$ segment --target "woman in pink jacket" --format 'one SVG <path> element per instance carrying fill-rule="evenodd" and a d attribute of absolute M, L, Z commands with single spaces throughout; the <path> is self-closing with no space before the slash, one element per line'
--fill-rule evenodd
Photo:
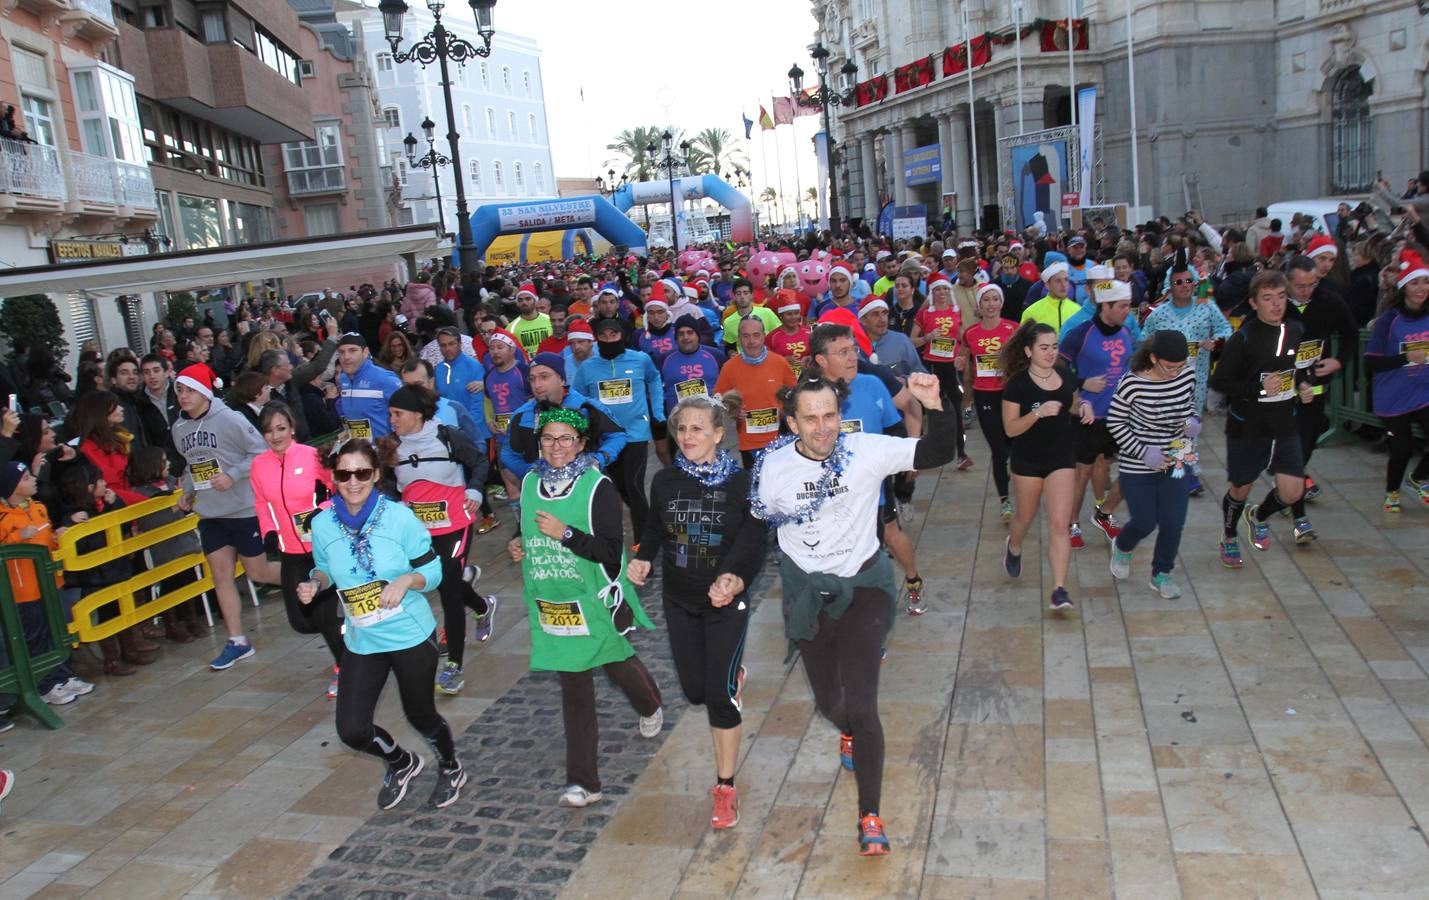
<path fill-rule="evenodd" d="M 326 696 L 336 698 L 337 676 L 344 646 L 335 593 L 330 590 L 319 594 L 311 604 L 302 604 L 297 597 L 297 585 L 309 579 L 314 563 L 311 551 L 311 517 L 327 504 L 332 491 L 332 479 L 317 449 L 297 442 L 292 414 L 287 405 L 276 401 L 265 404 L 259 419 L 260 429 L 270 448 L 253 461 L 249 475 L 266 552 L 281 555 L 281 586 L 290 627 L 300 634 L 321 634 L 334 658 L 333 676 Z"/>
<path fill-rule="evenodd" d="M 438 297 L 430 282 L 430 273 L 422 272 L 417 275 L 415 280 L 406 285 L 400 311 L 412 323 L 425 314 L 426 309 L 430 306 L 438 304 Z"/>

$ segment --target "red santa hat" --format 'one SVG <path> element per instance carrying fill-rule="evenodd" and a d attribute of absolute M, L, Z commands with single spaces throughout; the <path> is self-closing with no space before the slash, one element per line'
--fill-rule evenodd
<path fill-rule="evenodd" d="M 789 311 L 797 311 L 803 314 L 804 306 L 800 301 L 801 294 L 796 290 L 781 288 L 776 291 L 775 298 L 775 311 L 779 314 Z"/>
<path fill-rule="evenodd" d="M 1339 249 L 1335 241 L 1327 235 L 1317 234 L 1310 241 L 1307 248 L 1306 255 L 1313 258 L 1324 255 L 1338 256 Z"/>
<path fill-rule="evenodd" d="M 976 300 L 980 302 L 985 295 L 991 292 L 997 293 L 1001 297 L 1005 296 L 1001 287 L 994 283 L 988 282 L 979 286 L 976 292 Z"/>
<path fill-rule="evenodd" d="M 859 314 L 860 318 L 864 315 L 877 310 L 889 311 L 888 303 L 882 297 L 870 297 L 861 306 Z"/>
<path fill-rule="evenodd" d="M 516 336 L 506 329 L 497 328 L 487 338 L 488 344 L 503 343 L 511 347 L 514 351 L 518 359 L 524 362 L 530 361 L 525 349 Z"/>
<path fill-rule="evenodd" d="M 521 284 L 517 292 L 516 296 L 518 299 L 523 295 L 530 295 L 534 300 L 538 296 L 535 289 L 534 283 L 529 282 Z"/>
<path fill-rule="evenodd" d="M 854 280 L 855 275 L 854 270 L 851 264 L 843 260 L 839 260 L 830 266 L 830 275 L 835 271 L 841 271 L 848 277 L 850 281 Z"/>
<path fill-rule="evenodd" d="M 818 319 L 818 324 L 831 323 L 845 325 L 852 329 L 855 340 L 865 356 L 871 356 L 873 352 L 872 343 L 855 314 L 847 307 L 835 307 L 828 308 Z"/>
<path fill-rule="evenodd" d="M 1414 249 L 1406 248 L 1400 254 L 1398 266 L 1397 288 L 1403 289 L 1412 281 L 1419 278 L 1429 278 L 1429 267 Z"/>
<path fill-rule="evenodd" d="M 177 377 L 176 382 L 200 393 L 210 400 L 214 399 L 214 390 L 216 375 L 208 365 L 201 363 L 196 363 L 185 368 Z"/>
<path fill-rule="evenodd" d="M 951 290 L 952 284 L 950 280 L 940 272 L 934 274 L 928 278 L 927 283 L 928 291 L 930 295 L 935 288 L 940 286 L 945 287 Z"/>
<path fill-rule="evenodd" d="M 566 331 L 568 340 L 573 339 L 580 339 L 590 341 L 594 341 L 594 334 L 591 325 L 584 318 L 576 318 L 568 321 Z"/>

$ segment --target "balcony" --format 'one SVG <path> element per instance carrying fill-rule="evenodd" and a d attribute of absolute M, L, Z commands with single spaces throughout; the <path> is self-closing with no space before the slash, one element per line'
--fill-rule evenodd
<path fill-rule="evenodd" d="M 0 4 L 0 9 L 7 13 L 17 8 L 23 8 L 35 14 L 43 19 L 45 16 L 61 14 L 70 8 L 66 0 L 3 0 Z"/>
<path fill-rule="evenodd" d="M 152 180 L 147 166 L 81 153 L 66 153 L 73 186 L 73 195 L 68 206 L 70 212 L 145 218 L 157 216 L 157 204 Z"/>
<path fill-rule="evenodd" d="M 8 139 L 0 139 L 0 212 L 58 212 L 67 198 L 66 183 L 58 150 L 52 147 Z"/>
<path fill-rule="evenodd" d="M 60 20 L 69 36 L 77 36 L 92 42 L 106 42 L 118 37 L 118 30 L 115 24 L 109 0 L 69 0 L 69 10 L 60 14 Z"/>
<path fill-rule="evenodd" d="M 346 191 L 345 172 L 342 167 L 327 167 L 329 168 L 303 169 L 286 172 L 289 195 L 295 197 L 332 193 L 342 193 Z"/>

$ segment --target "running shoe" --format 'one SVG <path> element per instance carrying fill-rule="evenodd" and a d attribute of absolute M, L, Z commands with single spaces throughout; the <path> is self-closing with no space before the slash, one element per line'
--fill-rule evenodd
<path fill-rule="evenodd" d="M 210 664 L 211 671 L 220 671 L 230 668 L 239 661 L 250 658 L 254 655 L 255 651 L 250 642 L 240 643 L 230 639 L 219 654 Z"/>
<path fill-rule="evenodd" d="M 638 723 L 639 733 L 643 738 L 652 739 L 658 736 L 662 729 L 664 722 L 663 707 L 659 707 L 651 716 L 641 716 Z"/>
<path fill-rule="evenodd" d="M 451 695 L 459 694 L 464 686 L 464 678 L 461 667 L 454 662 L 448 661 L 443 666 L 438 673 L 435 684 L 436 690 L 444 694 Z"/>
<path fill-rule="evenodd" d="M 1109 569 L 1112 576 L 1120 581 L 1129 578 L 1133 553 L 1121 551 L 1113 541 L 1111 552 Z"/>
<path fill-rule="evenodd" d="M 734 694 L 731 699 L 732 704 L 738 712 L 742 712 L 742 694 L 748 681 L 748 671 L 746 666 L 742 665 L 738 669 L 736 673 Z"/>
<path fill-rule="evenodd" d="M 339 673 L 339 666 L 334 665 L 328 688 L 325 694 L 326 699 L 331 700 L 335 700 L 338 695 Z"/>
<path fill-rule="evenodd" d="M 482 574 L 482 568 L 478 565 L 471 564 L 464 566 L 462 573 L 462 579 L 474 589 Z"/>
<path fill-rule="evenodd" d="M 1000 511 L 1001 518 L 1006 522 L 1011 520 L 1015 514 L 1015 507 L 1010 499 L 1006 498 L 1001 500 Z"/>
<path fill-rule="evenodd" d="M 846 770 L 851 772 L 854 771 L 853 744 L 853 735 L 840 733 L 838 754 L 841 766 Z"/>
<path fill-rule="evenodd" d="M 1120 533 L 1121 529 L 1115 519 L 1114 515 L 1097 510 L 1094 514 L 1093 521 L 1094 525 L 1110 540 L 1114 540 Z"/>
<path fill-rule="evenodd" d="M 0 768 L 0 801 L 3 801 L 12 791 L 15 784 L 15 776 L 13 771 L 6 769 Z"/>
<path fill-rule="evenodd" d="M 1064 587 L 1057 587 L 1053 592 L 1049 600 L 1049 608 L 1054 611 L 1063 611 L 1072 609 L 1074 605 L 1068 593 Z"/>
<path fill-rule="evenodd" d="M 508 497 L 506 490 L 504 486 L 492 486 L 487 495 L 490 499 L 500 501 L 506 501 Z"/>
<path fill-rule="evenodd" d="M 429 799 L 429 806 L 438 809 L 447 807 L 453 803 L 459 798 L 461 789 L 467 782 L 467 775 L 458 760 L 454 769 L 448 769 L 439 765 L 436 782 Z"/>
<path fill-rule="evenodd" d="M 1164 599 L 1173 600 L 1181 597 L 1181 592 L 1179 587 L 1168 572 L 1153 573 L 1148 586 Z"/>
<path fill-rule="evenodd" d="M 436 635 L 439 655 L 445 657 L 448 653 L 448 642 L 445 626 L 438 626 Z"/>
<path fill-rule="evenodd" d="M 13 730 L 16 726 L 12 718 L 7 714 L 0 714 L 0 734 Z"/>
<path fill-rule="evenodd" d="M 477 535 L 484 535 L 490 532 L 500 525 L 500 521 L 492 514 L 484 515 L 477 527 Z"/>
<path fill-rule="evenodd" d="M 927 606 L 922 596 L 923 579 L 919 577 L 915 579 L 906 579 L 905 584 L 907 593 L 906 610 L 909 616 L 919 616 L 927 612 Z"/>
<path fill-rule="evenodd" d="M 598 791 L 592 792 L 581 786 L 572 784 L 565 789 L 558 800 L 558 806 L 565 808 L 584 808 L 603 799 L 603 794 Z"/>
<path fill-rule="evenodd" d="M 965 432 L 972 429 L 975 421 L 974 412 L 972 408 L 964 408 L 962 411 L 962 427 Z"/>
<path fill-rule="evenodd" d="M 62 685 L 67 691 L 76 696 L 86 695 L 94 691 L 95 685 L 76 677 L 72 677 L 67 680 Z"/>
<path fill-rule="evenodd" d="M 860 818 L 859 822 L 858 833 L 861 856 L 876 856 L 889 855 L 891 851 L 890 845 L 878 814 L 869 814 Z"/>
<path fill-rule="evenodd" d="M 1295 520 L 1293 533 L 1295 543 L 1302 545 L 1317 541 L 1318 535 L 1307 517 L 1301 517 Z"/>
<path fill-rule="evenodd" d="M 1239 569 L 1243 567 L 1243 561 L 1236 538 L 1220 541 L 1220 561 L 1223 566 L 1230 569 Z"/>
<path fill-rule="evenodd" d="M 1312 477 L 1306 475 L 1304 479 L 1304 499 L 1307 501 L 1315 501 L 1320 497 L 1321 491 L 1321 487 L 1316 483 Z"/>
<path fill-rule="evenodd" d="M 965 454 L 958 458 L 956 467 L 958 471 L 966 471 L 974 467 L 974 460 L 969 456 Z"/>
<path fill-rule="evenodd" d="M 1429 505 L 1429 479 L 1419 479 L 1412 475 L 1409 475 L 1408 480 L 1417 493 L 1420 500 L 1424 504 Z"/>
<path fill-rule="evenodd" d="M 1071 523 L 1069 531 L 1071 549 L 1076 550 L 1085 549 L 1085 543 L 1083 534 L 1078 523 Z"/>
<path fill-rule="evenodd" d="M 1020 576 L 1021 572 L 1021 555 L 1012 553 L 1010 549 L 1010 535 L 1005 542 L 1004 566 L 1005 572 L 1011 577 L 1015 578 Z"/>
<path fill-rule="evenodd" d="M 471 612 L 475 622 L 474 637 L 479 642 L 487 641 L 492 635 L 494 627 L 494 618 L 499 602 L 496 595 L 485 596 L 486 606 L 486 611 L 482 613 Z"/>
<path fill-rule="evenodd" d="M 1204 487 L 1201 482 L 1198 475 L 1192 473 L 1189 477 L 1188 490 L 1188 496 L 1193 497 L 1200 497 L 1204 492 Z"/>
<path fill-rule="evenodd" d="M 900 523 L 907 524 L 913 520 L 915 511 L 911 499 L 905 501 L 900 498 L 897 502 L 897 512 Z"/>
<path fill-rule="evenodd" d="M 1267 551 L 1271 542 L 1269 525 L 1256 519 L 1259 504 L 1246 505 L 1244 512 L 1244 518 L 1250 531 L 1250 539 L 1253 546 L 1260 551 Z"/>
<path fill-rule="evenodd" d="M 402 763 L 388 766 L 378 798 L 378 807 L 384 810 L 393 808 L 404 798 L 409 784 L 424 768 L 424 762 L 420 755 L 405 750 L 406 758 Z"/>
<path fill-rule="evenodd" d="M 738 798 L 736 789 L 734 785 L 717 784 L 711 791 L 712 803 L 711 823 L 713 828 L 718 830 L 730 828 L 736 825 L 739 819 L 738 810 Z"/>
<path fill-rule="evenodd" d="M 1383 504 L 1384 512 L 1397 513 L 1401 512 L 1401 507 L 1400 494 L 1398 490 L 1386 492 Z"/>
<path fill-rule="evenodd" d="M 57 683 L 47 691 L 41 695 L 41 699 L 48 704 L 54 706 L 60 706 L 72 703 L 76 700 L 76 695 L 67 690 L 62 683 Z"/>

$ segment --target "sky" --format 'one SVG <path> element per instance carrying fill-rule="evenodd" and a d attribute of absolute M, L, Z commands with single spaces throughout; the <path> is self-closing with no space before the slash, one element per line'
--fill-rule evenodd
<path fill-rule="evenodd" d="M 620 164 L 608 165 L 615 155 L 604 148 L 621 129 L 670 124 L 692 135 L 705 127 L 726 128 L 750 158 L 757 195 L 769 183 L 793 199 L 797 180 L 802 194 L 814 182 L 815 162 L 811 136 L 819 129 L 819 116 L 796 117 L 797 143 L 788 125 L 762 135 L 757 123 L 759 103 L 769 107 L 771 96 L 789 94 L 787 71 L 795 61 L 814 78 L 807 48 L 813 43 L 816 23 L 808 0 L 732 0 L 710 5 L 678 4 L 658 5 L 648 0 L 607 0 L 597 3 L 568 0 L 499 0 L 494 10 L 494 27 L 534 38 L 541 46 L 547 121 L 557 177 L 595 177 Z M 750 145 L 744 145 L 741 112 L 756 120 Z M 694 14 L 684 20 L 667 14 L 686 9 Z"/>

